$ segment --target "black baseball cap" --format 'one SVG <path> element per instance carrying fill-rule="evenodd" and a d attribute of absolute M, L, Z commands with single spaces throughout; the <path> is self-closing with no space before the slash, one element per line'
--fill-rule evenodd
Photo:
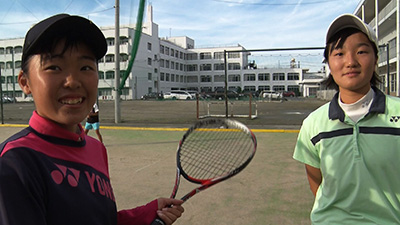
<path fill-rule="evenodd" d="M 103 57 L 107 51 L 107 42 L 101 30 L 91 21 L 83 17 L 66 14 L 57 14 L 41 21 L 33 26 L 26 34 L 24 42 L 22 58 L 22 63 L 23 65 L 30 55 L 41 53 L 42 48 L 56 37 L 66 37 L 72 34 L 79 37 L 93 52 L 97 60 Z"/>

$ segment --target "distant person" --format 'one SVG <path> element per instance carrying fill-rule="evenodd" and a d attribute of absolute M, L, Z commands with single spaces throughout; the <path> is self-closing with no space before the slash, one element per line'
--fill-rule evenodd
<path fill-rule="evenodd" d="M 143 206 L 131 209 L 117 211 L 117 208 L 109 175 L 107 154 L 105 146 L 97 140 L 85 134 L 81 124 L 93 106 L 97 98 L 98 73 L 97 66 L 98 60 L 104 57 L 107 50 L 107 42 L 99 27 L 83 17 L 60 14 L 45 19 L 31 28 L 26 35 L 22 55 L 22 69 L 18 76 L 19 85 L 25 94 L 32 94 L 35 105 L 35 110 L 29 121 L 29 126 L 0 144 L 0 225 L 109 225 L 150 224 L 157 216 L 170 225 L 183 213 L 182 200 L 167 198 L 158 198 Z M 136 188 L 132 187 L 132 195 Z"/>
<path fill-rule="evenodd" d="M 325 83 L 329 87 L 334 88 L 338 91 L 331 101 L 311 113 L 304 121 L 299 134 L 293 158 L 305 164 L 306 172 L 312 193 L 316 196 L 311 213 L 311 222 L 316 225 L 323 224 L 349 224 L 354 225 L 377 224 L 381 225 L 400 224 L 400 119 L 400 98 L 386 95 L 378 89 L 379 78 L 376 72 L 378 57 L 378 42 L 374 31 L 356 16 L 349 14 L 344 14 L 335 19 L 327 31 L 324 56 L 330 70 L 330 74 Z"/>
<path fill-rule="evenodd" d="M 99 109 L 97 104 L 95 102 L 92 109 L 87 116 L 87 120 L 85 126 L 85 133 L 88 134 L 89 130 L 93 129 L 95 132 L 100 142 L 103 143 L 102 136 L 100 133 L 99 120 Z"/>

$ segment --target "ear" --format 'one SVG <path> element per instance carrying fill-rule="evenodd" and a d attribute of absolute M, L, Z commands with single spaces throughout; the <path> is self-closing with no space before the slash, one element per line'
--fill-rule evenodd
<path fill-rule="evenodd" d="M 23 73 L 25 72 L 21 70 L 19 73 L 18 78 L 18 82 L 22 90 L 26 95 L 31 94 L 31 92 L 29 82 L 27 75 L 27 74 Z"/>

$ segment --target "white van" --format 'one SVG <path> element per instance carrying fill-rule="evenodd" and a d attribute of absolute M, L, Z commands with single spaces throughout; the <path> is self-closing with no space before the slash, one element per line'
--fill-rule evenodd
<path fill-rule="evenodd" d="M 176 90 L 172 90 L 174 91 L 164 93 L 164 99 L 183 100 L 190 100 L 194 99 L 192 95 L 185 91 Z"/>

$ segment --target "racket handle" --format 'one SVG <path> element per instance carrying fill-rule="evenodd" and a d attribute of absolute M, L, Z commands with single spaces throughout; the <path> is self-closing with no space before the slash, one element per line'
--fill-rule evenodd
<path fill-rule="evenodd" d="M 152 225 L 165 225 L 165 224 L 161 219 L 157 218 L 154 220 L 153 221 L 151 224 Z"/>

